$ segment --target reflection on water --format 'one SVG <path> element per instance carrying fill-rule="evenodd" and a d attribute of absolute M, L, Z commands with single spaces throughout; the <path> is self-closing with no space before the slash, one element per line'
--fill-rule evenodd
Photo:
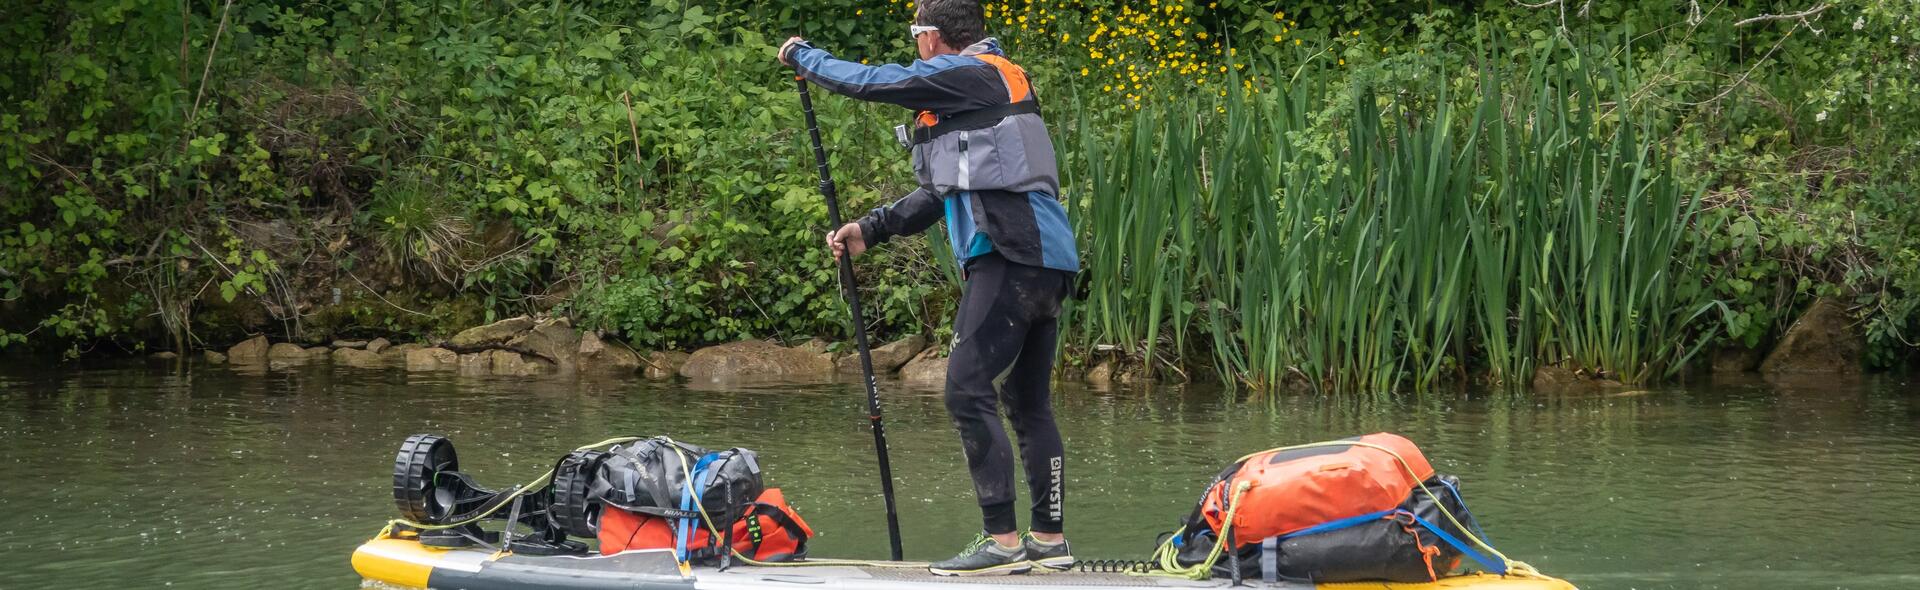
<path fill-rule="evenodd" d="M 536 476 L 570 447 L 619 434 L 664 434 L 708 446 L 756 448 L 769 475 L 818 531 L 815 555 L 876 556 L 886 547 L 862 394 L 856 384 L 666 387 L 633 381 L 535 381 L 310 367 L 243 374 L 229 368 L 124 364 L 0 372 L 0 587 L 352 588 L 358 584 L 346 556 L 392 515 L 390 467 L 397 444 L 412 432 L 436 432 L 454 439 L 464 467 L 487 485 L 503 486 Z M 1726 383 L 1589 395 L 1437 394 L 1414 396 L 1285 397 L 1249 405 L 1200 388 L 1105 393 L 1069 386 L 1055 402 L 1068 446 L 1068 531 L 1082 557 L 1138 558 L 1184 514 L 1207 478 L 1235 456 L 1268 447 L 1390 429 L 1420 442 L 1439 470 L 1460 475 L 1470 504 L 1501 550 L 1587 588 L 1914 588 L 1920 580 L 1920 404 L 1914 384 L 1885 379 L 1855 384 Z M 979 527 L 959 449 L 936 390 L 883 383 L 908 559 L 943 558 Z"/>

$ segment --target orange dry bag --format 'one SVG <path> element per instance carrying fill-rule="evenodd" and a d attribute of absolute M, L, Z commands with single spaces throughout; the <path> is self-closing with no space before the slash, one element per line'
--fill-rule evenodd
<path fill-rule="evenodd" d="M 1251 484 L 1239 500 L 1232 528 L 1235 544 L 1257 543 L 1266 538 L 1284 535 L 1329 522 L 1392 509 L 1404 502 L 1421 481 L 1433 476 L 1433 469 L 1413 442 L 1393 433 L 1376 433 L 1342 441 L 1362 443 L 1264 452 L 1251 456 L 1207 492 L 1200 509 L 1213 530 L 1221 529 L 1232 492 L 1226 482 Z"/>
<path fill-rule="evenodd" d="M 1212 575 L 1280 581 L 1343 582 L 1359 581 L 1432 582 L 1458 569 L 1463 556 L 1473 558 L 1486 572 L 1505 573 L 1505 562 L 1483 554 L 1466 540 L 1478 535 L 1478 527 L 1459 496 L 1457 478 L 1437 474 L 1414 443 L 1395 434 L 1377 433 L 1359 437 L 1274 450 L 1250 455 L 1226 468 L 1207 489 L 1179 531 L 1162 546 L 1183 566 L 1206 567 Z M 1221 535 L 1231 527 L 1231 538 L 1221 547 Z"/>
<path fill-rule="evenodd" d="M 730 525 L 731 545 L 734 551 L 756 561 L 775 562 L 804 558 L 806 541 L 812 534 L 811 529 L 785 500 L 779 488 L 768 488 L 754 501 L 742 507 L 742 515 Z M 673 549 L 676 542 L 675 519 L 631 512 L 608 504 L 601 516 L 598 534 L 602 554 L 609 555 L 629 550 L 646 549 Z M 694 522 L 699 529 L 690 534 L 688 545 L 689 559 L 702 562 L 716 560 L 722 555 L 704 522 Z"/>

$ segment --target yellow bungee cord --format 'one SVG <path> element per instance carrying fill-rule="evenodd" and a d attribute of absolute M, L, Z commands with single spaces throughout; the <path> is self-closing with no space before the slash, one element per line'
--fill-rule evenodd
<path fill-rule="evenodd" d="M 1184 527 L 1176 531 L 1155 550 L 1151 563 L 1160 570 L 1145 572 L 1129 572 L 1134 575 L 1149 575 L 1168 576 L 1196 580 L 1207 580 L 1211 575 L 1211 568 L 1218 560 L 1232 533 L 1234 518 L 1244 493 L 1252 487 L 1252 482 L 1243 481 L 1236 484 L 1233 489 L 1220 533 L 1220 541 L 1216 542 L 1206 559 L 1191 566 L 1181 565 L 1178 561 L 1178 551 L 1173 545 L 1174 540 L 1184 531 Z"/>

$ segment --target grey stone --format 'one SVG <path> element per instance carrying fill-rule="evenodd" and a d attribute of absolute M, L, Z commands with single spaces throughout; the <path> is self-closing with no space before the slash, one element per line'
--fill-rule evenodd
<path fill-rule="evenodd" d="M 680 375 L 690 378 L 716 378 L 786 376 L 821 376 L 833 372 L 833 363 L 823 355 L 796 348 L 789 348 L 762 341 L 741 341 L 704 348 L 694 352 L 680 369 Z"/>
<path fill-rule="evenodd" d="M 574 369 L 582 338 L 579 332 L 573 329 L 566 319 L 543 320 L 507 342 L 506 347 L 552 361 L 560 371 L 570 371 Z"/>
<path fill-rule="evenodd" d="M 263 364 L 267 359 L 271 344 L 263 334 L 247 340 L 233 346 L 227 351 L 226 355 L 230 361 L 236 364 Z"/>
<path fill-rule="evenodd" d="M 353 348 L 358 349 L 365 348 L 369 342 L 362 340 L 333 340 L 330 344 L 331 347 L 336 349 L 343 348 Z"/>
<path fill-rule="evenodd" d="M 1864 336 L 1854 324 L 1854 319 L 1845 307 L 1826 298 L 1817 300 L 1788 329 L 1762 364 L 1761 371 L 1767 374 L 1856 374 L 1862 371 L 1865 346 Z"/>
<path fill-rule="evenodd" d="M 380 354 L 356 348 L 339 348 L 332 351 L 331 355 L 332 361 L 336 364 L 350 367 L 375 369 L 385 367 L 388 363 Z"/>
<path fill-rule="evenodd" d="M 1531 386 L 1535 389 L 1551 389 L 1565 387 L 1576 383 L 1581 379 L 1574 370 L 1560 365 L 1539 365 L 1536 370 L 1531 380 Z"/>
<path fill-rule="evenodd" d="M 643 360 L 645 364 L 644 375 L 649 379 L 661 380 L 670 379 L 679 374 L 681 368 L 692 357 L 689 353 L 674 351 L 653 351 Z"/>
<path fill-rule="evenodd" d="M 491 351 L 460 354 L 458 360 L 458 369 L 461 374 L 468 375 L 486 375 L 492 373 L 493 363 Z"/>
<path fill-rule="evenodd" d="M 643 365 L 638 353 L 618 341 L 608 342 L 595 333 L 586 333 L 581 336 L 575 360 L 578 371 L 585 373 L 615 374 L 628 375 L 635 373 Z"/>
<path fill-rule="evenodd" d="M 925 383 L 940 383 L 945 381 L 948 368 L 948 357 L 937 356 L 937 348 L 929 347 L 904 365 L 900 370 L 899 377 L 904 380 Z"/>
<path fill-rule="evenodd" d="M 403 368 L 407 366 L 407 354 L 413 351 L 428 348 L 424 345 L 419 343 L 407 343 L 384 348 L 379 354 L 391 366 Z"/>
<path fill-rule="evenodd" d="M 532 376 L 554 372 L 554 365 L 542 359 L 535 357 L 529 357 L 516 352 L 505 350 L 494 350 L 487 353 L 491 356 L 492 368 L 492 374 L 508 376 Z"/>
<path fill-rule="evenodd" d="M 794 348 L 816 354 L 823 354 L 829 352 L 830 343 L 822 338 L 815 337 L 800 345 Z"/>
<path fill-rule="evenodd" d="M 1763 359 L 1763 355 L 1760 350 L 1743 346 L 1735 345 L 1719 349 L 1714 352 L 1711 360 L 1712 372 L 1716 374 L 1746 373 L 1755 371 Z"/>
<path fill-rule="evenodd" d="M 379 353 L 384 360 L 391 366 L 404 367 L 407 365 L 407 355 L 412 351 L 427 348 L 423 345 L 418 343 L 407 343 L 383 348 Z"/>
<path fill-rule="evenodd" d="M 365 344 L 365 351 L 373 353 L 380 353 L 392 344 L 385 338 L 377 338 Z"/>
<path fill-rule="evenodd" d="M 299 361 L 308 359 L 310 355 L 308 350 L 296 344 L 283 342 L 274 344 L 269 348 L 268 359 L 276 361 Z"/>
<path fill-rule="evenodd" d="M 1576 392 L 1589 390 L 1623 388 L 1625 384 L 1602 372 L 1571 368 L 1567 363 L 1538 366 L 1531 381 L 1532 388 L 1537 391 L 1560 392 Z"/>
<path fill-rule="evenodd" d="M 873 368 L 876 374 L 886 374 L 898 370 L 926 348 L 929 342 L 923 335 L 913 335 L 871 350 Z M 843 373 L 857 374 L 861 372 L 860 359 L 857 351 L 838 358 L 837 369 Z"/>
<path fill-rule="evenodd" d="M 151 354 L 151 358 L 162 360 L 172 360 L 180 357 L 177 353 L 169 351 L 162 351 Z"/>
<path fill-rule="evenodd" d="M 536 322 L 531 318 L 525 315 L 498 321 L 488 324 L 467 329 L 455 335 L 448 343 L 452 347 L 463 349 L 473 349 L 501 345 L 534 326 Z"/>
<path fill-rule="evenodd" d="M 453 351 L 441 348 L 422 348 L 405 352 L 405 365 L 408 371 L 431 371 L 450 370 L 456 368 L 459 355 Z"/>
<path fill-rule="evenodd" d="M 1106 360 L 1088 370 L 1085 377 L 1086 382 L 1097 387 L 1110 387 L 1113 383 L 1114 371 L 1115 373 L 1114 361 L 1110 360 Z"/>
<path fill-rule="evenodd" d="M 212 350 L 203 351 L 204 359 L 210 363 L 218 364 L 227 362 L 228 358 L 228 355 Z"/>

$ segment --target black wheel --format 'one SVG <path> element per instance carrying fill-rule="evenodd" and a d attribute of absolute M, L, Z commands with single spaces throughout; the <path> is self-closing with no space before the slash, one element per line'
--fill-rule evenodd
<path fill-rule="evenodd" d="M 396 456 L 394 467 L 394 497 L 396 505 L 404 518 L 417 522 L 431 524 L 439 523 L 454 511 L 457 501 L 455 490 L 435 485 L 441 474 L 458 470 L 457 454 L 451 441 L 443 437 L 426 434 L 416 434 L 406 439 Z"/>
<path fill-rule="evenodd" d="M 596 536 L 602 504 L 587 497 L 601 465 L 609 455 L 605 452 L 598 450 L 573 451 L 557 464 L 553 479 L 553 496 L 549 514 L 555 526 L 568 535 L 588 538 Z"/>

